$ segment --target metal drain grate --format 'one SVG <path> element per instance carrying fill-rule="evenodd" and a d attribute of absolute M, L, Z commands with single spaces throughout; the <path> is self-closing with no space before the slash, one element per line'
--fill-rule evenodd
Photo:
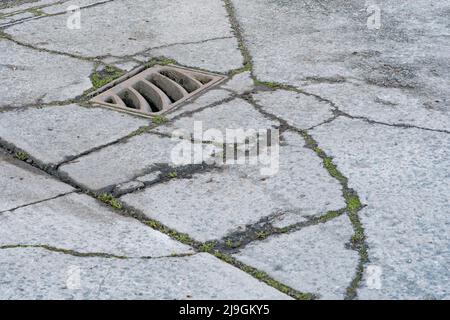
<path fill-rule="evenodd" d="M 102 93 L 91 99 L 90 102 L 113 109 L 142 116 L 149 117 L 160 115 L 178 106 L 189 98 L 212 86 L 217 84 L 225 79 L 226 77 L 214 74 L 189 69 L 171 65 L 167 66 L 156 65 L 136 74 L 126 75 L 113 82 L 113 87 L 107 86 L 96 91 Z"/>

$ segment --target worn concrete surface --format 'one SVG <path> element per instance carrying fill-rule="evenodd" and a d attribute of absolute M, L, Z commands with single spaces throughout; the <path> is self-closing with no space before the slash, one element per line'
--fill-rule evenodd
<path fill-rule="evenodd" d="M 317 94 L 332 101 L 344 111 L 356 116 L 368 117 L 374 120 L 392 123 L 398 122 L 436 129 L 450 130 L 449 99 L 449 67 L 450 50 L 448 24 L 450 5 L 446 0 L 435 1 L 427 0 L 410 2 L 342 0 L 336 1 L 312 1 L 234 0 L 233 3 L 254 63 L 254 72 L 260 81 L 278 82 L 301 87 L 305 91 Z M 371 5 L 376 5 L 381 11 L 380 29 L 369 28 L 373 12 L 369 11 Z"/>
<path fill-rule="evenodd" d="M 189 248 L 172 240 L 167 236 L 153 230 L 133 219 L 121 216 L 86 195 L 71 194 L 68 195 L 0 214 L 0 246 L 34 246 L 44 244 L 51 247 L 67 250 L 75 251 L 82 254 L 105 254 L 130 257 L 152 257 L 169 256 L 173 254 L 181 254 L 192 253 Z"/>
<path fill-rule="evenodd" d="M 236 255 L 238 259 L 268 273 L 278 280 L 300 291 L 317 293 L 323 299 L 344 299 L 347 285 L 352 278 L 358 261 L 358 253 L 345 247 L 353 232 L 350 222 L 346 216 L 342 216 L 326 224 L 322 224 L 289 234 L 276 237 L 259 243 L 251 244 Z"/>
<path fill-rule="evenodd" d="M 2 267 L 0 271 L 0 299 L 123 299 L 127 300 L 156 299 L 184 300 L 213 299 L 271 299 L 282 300 L 290 298 L 272 288 L 265 285 L 239 270 L 207 254 L 199 254 L 189 257 L 176 258 L 170 257 L 159 259 L 125 259 L 80 258 L 61 253 L 49 252 L 42 249 L 5 249 L 0 251 L 0 260 Z"/>
<path fill-rule="evenodd" d="M 450 136 L 446 134 L 420 130 L 414 128 L 408 129 L 369 124 L 360 120 L 340 119 L 316 129 L 312 133 L 322 147 L 334 157 L 337 164 L 342 171 L 350 180 L 350 186 L 359 191 L 360 199 L 368 205 L 361 214 L 371 255 L 371 265 L 382 267 L 382 290 L 371 290 L 365 286 L 361 291 L 361 298 L 371 298 L 422 299 L 429 298 L 442 299 L 448 295 L 449 271 L 450 256 L 449 251 L 450 236 L 448 232 L 450 224 L 450 178 L 449 174 L 450 162 Z"/>
<path fill-rule="evenodd" d="M 142 126 L 149 125 L 149 120 L 135 118 L 122 113 L 113 112 L 100 108 L 85 108 L 75 105 L 67 105 L 44 108 L 46 109 L 31 108 L 0 114 L 0 137 L 16 148 L 24 150 L 38 161 L 47 165 L 60 163 L 80 154 L 115 141 L 123 137 Z"/>
<path fill-rule="evenodd" d="M 58 181 L 52 177 L 43 173 L 39 170 L 30 167 L 25 165 L 19 161 L 12 161 L 0 153 L 0 212 L 11 210 L 29 203 L 41 201 L 72 192 L 74 189 L 67 185 Z"/>
<path fill-rule="evenodd" d="M 0 102 L 0 110 L 6 107 L 20 107 L 26 105 L 33 105 L 58 101 L 63 101 L 74 98 L 78 96 L 91 87 L 89 76 L 93 70 L 93 63 L 86 61 L 80 61 L 67 56 L 53 55 L 45 52 L 41 52 L 20 46 L 5 40 L 0 39 L 0 50 L 1 54 L 0 69 L 0 81 L 2 85 L 0 89 L 0 94 L 2 98 Z"/>
<path fill-rule="evenodd" d="M 0 298 L 135 299 L 253 299 L 290 298 L 279 291 L 287 285 L 293 298 L 307 292 L 323 299 L 448 299 L 450 295 L 449 219 L 450 195 L 449 21 L 449 1 L 371 1 L 213 0 L 209 1 L 117 0 L 17 0 L 0 2 L 0 231 Z M 161 55 L 180 64 L 226 74 L 229 79 L 153 122 L 105 109 L 85 107 L 92 79 L 106 75 L 92 72 L 112 65 L 128 71 Z M 170 139 L 176 128 L 192 133 L 194 121 L 202 121 L 203 131 L 214 128 L 225 134 L 227 129 L 280 129 L 279 162 L 275 161 L 276 175 L 262 175 L 263 165 L 220 163 L 217 143 L 192 144 L 189 137 Z M 191 152 L 202 149 L 209 164 L 181 165 L 171 160 L 185 146 L 190 160 L 199 160 Z M 68 5 L 80 6 L 80 29 L 68 28 Z M 242 263 L 255 269 L 254 275 L 267 272 L 266 285 L 237 268 Z M 221 261 L 201 251 L 234 255 L 238 262 Z M 266 149 L 275 152 L 277 144 Z"/>
<path fill-rule="evenodd" d="M 279 173 L 269 177 L 262 175 L 258 166 L 226 166 L 211 172 L 196 174 L 190 179 L 174 179 L 168 182 L 151 186 L 145 190 L 124 196 L 120 200 L 151 218 L 173 227 L 178 231 L 189 234 L 195 239 L 202 242 L 221 239 L 234 232 L 245 230 L 248 225 L 256 224 L 263 218 L 285 214 L 292 215 L 293 224 L 303 221 L 304 217 L 322 214 L 345 207 L 339 184 L 329 177 L 312 151 L 303 148 L 304 140 L 299 136 L 291 133 L 284 136 L 285 142 L 281 148 Z M 316 198 L 320 194 L 320 199 Z"/>
<path fill-rule="evenodd" d="M 142 134 L 125 140 L 93 152 L 61 166 L 59 170 L 61 174 L 67 176 L 81 185 L 93 190 L 98 190 L 110 187 L 115 185 L 133 180 L 138 177 L 146 174 L 158 167 L 160 165 L 173 166 L 171 158 L 172 149 L 181 142 L 165 137 L 152 134 Z M 190 146 L 190 141 L 185 143 Z"/>

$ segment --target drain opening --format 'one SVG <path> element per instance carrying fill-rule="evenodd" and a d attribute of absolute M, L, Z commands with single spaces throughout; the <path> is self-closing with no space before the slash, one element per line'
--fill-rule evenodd
<path fill-rule="evenodd" d="M 212 86 L 221 82 L 226 77 L 218 75 L 174 66 L 155 66 L 145 70 L 137 74 L 126 80 L 98 95 L 91 99 L 90 102 L 121 111 L 128 112 L 145 116 L 152 116 L 164 113 L 172 109 L 193 96 Z"/>

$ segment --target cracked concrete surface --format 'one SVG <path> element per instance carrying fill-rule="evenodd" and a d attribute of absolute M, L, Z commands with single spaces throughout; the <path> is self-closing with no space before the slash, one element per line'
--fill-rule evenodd
<path fill-rule="evenodd" d="M 115 0 L 13 0 L 0 3 L 0 243 L 0 299 L 447 299 L 450 295 L 449 246 L 450 148 L 448 1 L 423 0 L 414 2 L 368 1 L 213 0 L 209 1 Z M 148 120 L 87 104 L 95 69 L 114 66 L 126 71 L 157 59 L 230 76 L 225 82 L 190 100 L 163 117 Z M 280 136 L 278 171 L 273 176 L 261 175 L 261 165 L 220 163 L 222 155 L 217 139 L 192 137 L 195 122 L 201 122 L 203 131 L 214 128 L 225 134 L 227 129 L 279 129 Z M 195 151 L 203 150 L 205 163 L 182 165 L 172 163 L 175 146 L 189 149 L 187 155 L 196 161 Z M 81 29 L 67 28 L 68 5 L 81 6 Z M 380 29 L 370 28 L 370 4 L 380 9 Z M 171 139 L 172 132 L 183 129 L 188 135 Z"/>

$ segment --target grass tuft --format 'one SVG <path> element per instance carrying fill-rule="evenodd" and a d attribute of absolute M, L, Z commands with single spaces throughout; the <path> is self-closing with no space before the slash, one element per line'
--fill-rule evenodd
<path fill-rule="evenodd" d="M 112 195 L 107 193 L 103 193 L 97 198 L 101 201 L 111 206 L 116 209 L 122 209 L 123 207 L 123 206 L 119 199 L 116 198 Z"/>
<path fill-rule="evenodd" d="M 93 86 L 94 90 L 96 90 L 115 80 L 125 74 L 126 73 L 122 70 L 116 67 L 109 65 L 107 65 L 103 70 L 97 71 L 92 74 L 90 78 Z"/>
<path fill-rule="evenodd" d="M 16 152 L 15 155 L 16 158 L 22 161 L 25 161 L 29 159 L 29 155 L 27 153 L 23 152 Z"/>

